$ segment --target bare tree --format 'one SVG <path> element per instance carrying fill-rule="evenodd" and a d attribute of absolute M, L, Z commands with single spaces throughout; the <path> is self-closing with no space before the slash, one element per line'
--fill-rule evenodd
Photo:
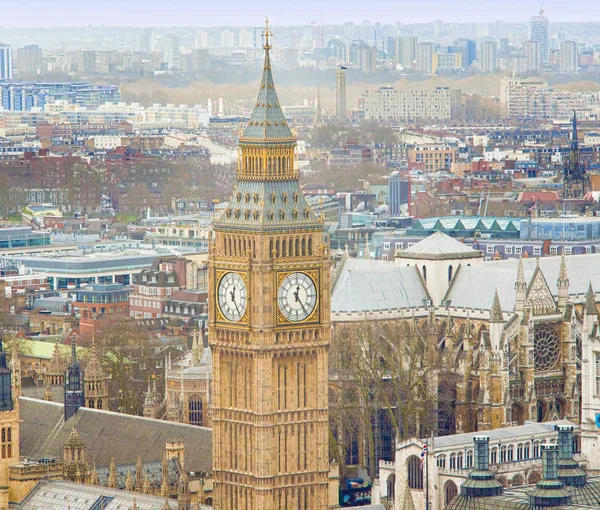
<path fill-rule="evenodd" d="M 331 454 L 344 467 L 346 459 L 353 461 L 358 421 L 360 432 L 358 443 L 362 446 L 362 461 L 372 475 L 376 474 L 378 461 L 393 454 L 394 437 L 399 440 L 414 436 L 424 437 L 431 433 L 438 434 L 438 420 L 441 406 L 446 417 L 453 404 L 446 399 L 451 393 L 445 392 L 439 376 L 451 362 L 451 353 L 438 349 L 438 323 L 432 316 L 421 325 L 415 321 L 389 322 L 365 321 L 358 324 L 342 326 L 332 342 L 330 361 Z"/>

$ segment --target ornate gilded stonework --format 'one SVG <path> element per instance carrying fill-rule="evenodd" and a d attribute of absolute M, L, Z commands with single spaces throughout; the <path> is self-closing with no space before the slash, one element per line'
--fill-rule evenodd
<path fill-rule="evenodd" d="M 324 509 L 328 507 L 328 350 L 330 334 L 330 258 L 321 220 L 314 215 L 303 195 L 299 184 L 295 154 L 296 142 L 278 101 L 271 72 L 268 26 L 265 32 L 265 59 L 261 85 L 252 115 L 241 137 L 237 181 L 227 208 L 214 224 L 214 237 L 211 241 L 209 272 L 209 339 L 213 356 L 213 452 L 214 508 L 219 509 Z"/>

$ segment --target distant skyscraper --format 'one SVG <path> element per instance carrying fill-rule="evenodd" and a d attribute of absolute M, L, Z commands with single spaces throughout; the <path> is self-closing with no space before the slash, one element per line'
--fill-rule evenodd
<path fill-rule="evenodd" d="M 560 72 L 565 73 L 572 74 L 577 73 L 578 66 L 577 43 L 574 41 L 563 41 L 560 46 Z"/>
<path fill-rule="evenodd" d="M 422 74 L 432 74 L 433 57 L 435 46 L 433 43 L 428 42 L 418 43 L 416 49 L 416 53 L 417 71 Z"/>
<path fill-rule="evenodd" d="M 494 73 L 497 68 L 497 46 L 495 42 L 489 41 L 485 41 L 480 44 L 480 55 L 479 59 L 480 63 L 480 69 L 481 73 L 485 74 Z"/>
<path fill-rule="evenodd" d="M 476 58 L 476 45 L 475 41 L 468 39 L 459 39 L 454 41 L 452 48 L 452 53 L 460 53 L 462 56 L 462 67 L 466 69 L 471 65 Z"/>
<path fill-rule="evenodd" d="M 358 61 L 358 65 L 361 71 L 367 73 L 371 73 L 376 71 L 377 56 L 377 52 L 376 48 L 369 46 L 363 46 L 358 48 L 357 57 Z"/>
<path fill-rule="evenodd" d="M 549 43 L 548 38 L 548 18 L 542 15 L 543 13 L 543 9 L 538 16 L 531 17 L 529 23 L 529 39 L 539 43 L 539 64 L 548 64 Z"/>
<path fill-rule="evenodd" d="M 442 20 L 436 19 L 433 23 L 433 36 L 435 37 L 439 37 L 442 33 L 444 29 L 444 24 Z"/>
<path fill-rule="evenodd" d="M 408 204 L 410 197 L 410 185 L 407 179 L 402 177 L 401 176 L 399 171 L 394 171 L 389 178 L 389 216 L 399 216 L 402 212 L 402 205 Z"/>
<path fill-rule="evenodd" d="M 221 47 L 230 48 L 234 46 L 234 33 L 231 31 L 226 29 L 222 31 L 221 36 Z"/>
<path fill-rule="evenodd" d="M 346 121 L 346 67 L 340 67 L 336 73 L 336 117 L 338 121 Z"/>
<path fill-rule="evenodd" d="M 91 74 L 96 72 L 96 59 L 97 55 L 95 51 L 91 50 L 82 50 L 78 56 L 78 69 L 79 73 L 84 75 Z"/>
<path fill-rule="evenodd" d="M 526 59 L 526 67 L 527 71 L 535 71 L 539 69 L 540 65 L 540 43 L 537 41 L 530 40 L 523 43 L 523 54 Z"/>
<path fill-rule="evenodd" d="M 505 37 L 501 37 L 503 38 L 500 38 L 500 56 L 505 57 L 509 55 L 509 38 Z"/>
<path fill-rule="evenodd" d="M 168 69 L 181 69 L 181 59 L 179 38 L 176 35 L 170 34 L 163 37 L 163 62 L 165 62 Z"/>
<path fill-rule="evenodd" d="M 0 80 L 12 80 L 13 76 L 12 57 L 12 50 L 10 46 L 0 43 Z"/>
<path fill-rule="evenodd" d="M 142 52 L 150 52 L 154 51 L 154 33 L 153 28 L 145 28 L 140 36 L 140 48 Z"/>
<path fill-rule="evenodd" d="M 238 38 L 238 44 L 240 48 L 253 48 L 252 33 L 251 31 L 244 29 L 243 29 L 239 31 Z"/>
<path fill-rule="evenodd" d="M 195 37 L 195 47 L 198 48 L 207 48 L 208 46 L 208 34 L 207 32 L 199 31 L 201 32 L 196 32 Z"/>
<path fill-rule="evenodd" d="M 410 36 L 412 37 L 399 37 L 396 44 L 396 53 L 395 62 L 405 68 L 411 67 L 416 58 L 416 50 L 418 42 L 418 37 Z"/>
<path fill-rule="evenodd" d="M 36 45 L 28 45 L 17 50 L 17 64 L 20 75 L 29 76 L 40 74 L 42 65 L 42 49 Z"/>

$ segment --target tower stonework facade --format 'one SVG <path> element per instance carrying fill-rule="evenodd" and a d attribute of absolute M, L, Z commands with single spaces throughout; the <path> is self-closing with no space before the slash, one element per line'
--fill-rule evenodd
<path fill-rule="evenodd" d="M 241 137 L 237 182 L 227 208 L 214 224 L 214 237 L 211 241 L 209 273 L 209 336 L 213 357 L 213 453 L 214 505 L 216 509 L 324 509 L 328 507 L 328 348 L 330 337 L 330 266 L 328 248 L 323 236 L 323 223 L 312 212 L 300 189 L 296 161 L 296 141 L 283 114 L 275 91 L 270 62 L 270 33 L 267 25 L 265 32 L 265 58 L 261 85 L 252 115 Z"/>

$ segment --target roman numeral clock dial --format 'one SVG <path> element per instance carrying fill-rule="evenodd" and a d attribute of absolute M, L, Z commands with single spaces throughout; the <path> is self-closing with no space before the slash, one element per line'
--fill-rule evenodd
<path fill-rule="evenodd" d="M 242 277 L 238 273 L 228 272 L 221 279 L 218 286 L 218 302 L 219 308 L 223 316 L 231 322 L 238 322 L 245 315 L 247 303 L 247 293 L 246 286 Z"/>
<path fill-rule="evenodd" d="M 294 272 L 285 277 L 280 286 L 278 292 L 278 305 L 282 315 L 288 320 L 294 322 L 300 322 L 310 317 L 316 306 L 317 302 L 317 292 L 315 283 L 307 274 L 299 272 Z"/>

